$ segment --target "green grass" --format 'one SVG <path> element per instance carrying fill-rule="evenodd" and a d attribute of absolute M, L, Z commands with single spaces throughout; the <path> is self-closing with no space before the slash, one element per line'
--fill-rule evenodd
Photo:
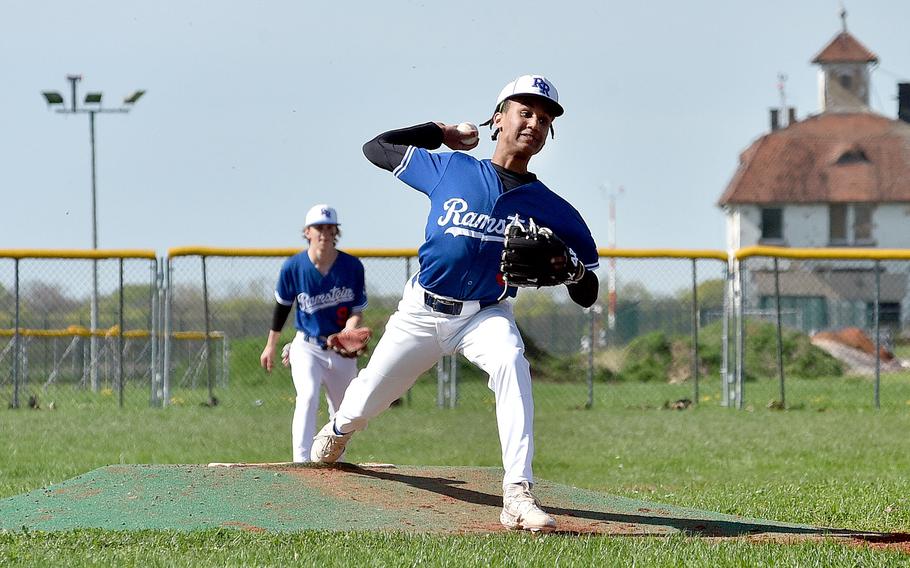
<path fill-rule="evenodd" d="M 910 531 L 910 412 L 908 379 L 894 376 L 882 388 L 898 403 L 878 411 L 871 408 L 871 383 L 865 379 L 837 379 L 837 388 L 822 390 L 820 380 L 792 381 L 792 400 L 805 400 L 790 411 L 770 410 L 764 404 L 778 393 L 775 381 L 752 381 L 745 388 L 753 403 L 743 411 L 718 407 L 716 396 L 686 411 L 662 410 L 663 402 L 691 394 L 691 386 L 596 383 L 594 408 L 583 410 L 587 392 L 584 382 L 536 383 L 536 476 L 614 494 L 752 517 L 859 530 Z M 331 534 L 308 532 L 280 535 L 217 531 L 183 534 L 166 531 L 131 533 L 79 531 L 60 534 L 0 533 L 0 564 L 41 565 L 333 565 L 411 565 L 563 564 L 720 565 L 894 565 L 910 558 L 893 552 L 822 541 L 793 544 L 718 541 L 691 537 L 639 538 L 500 535 L 480 536 L 434 536 L 399 534 Z M 126 409 L 117 409 L 114 396 L 101 396 L 59 405 L 58 410 L 0 410 L 0 498 L 55 483 L 110 463 L 203 463 L 211 461 L 282 461 L 289 458 L 290 391 L 287 382 L 276 378 L 250 393 L 264 402 L 258 406 L 246 399 L 208 408 L 191 401 L 165 409 L 147 409 L 138 394 Z M 354 438 L 348 451 L 351 461 L 381 461 L 407 464 L 500 466 L 492 399 L 479 380 L 464 380 L 459 410 L 435 408 L 436 384 L 422 379 L 411 394 L 411 405 L 392 408 Z M 715 389 L 708 381 L 701 392 L 711 398 Z M 868 404 L 845 404 L 866 395 Z"/>
<path fill-rule="evenodd" d="M 676 567 L 681 566 L 892 566 L 910 565 L 910 555 L 892 551 L 876 551 L 829 542 L 781 544 L 743 541 L 715 541 L 677 536 L 666 538 L 617 538 L 560 536 L 554 535 L 539 537 L 517 534 L 478 536 L 434 536 L 401 534 L 304 532 L 295 534 L 252 535 L 236 531 L 217 530 L 185 534 L 161 532 L 120 533 L 86 531 L 42 536 L 38 547 L 34 535 L 0 534 L 0 564 L 39 566 L 97 565 L 136 566 L 415 566 L 586 566 L 623 565 Z"/>

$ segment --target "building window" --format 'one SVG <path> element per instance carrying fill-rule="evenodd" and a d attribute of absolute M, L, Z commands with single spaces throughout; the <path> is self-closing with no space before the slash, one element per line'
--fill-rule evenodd
<path fill-rule="evenodd" d="M 854 204 L 853 209 L 854 217 L 853 222 L 854 244 L 867 244 L 872 242 L 872 231 L 873 225 L 872 220 L 873 206 L 868 204 Z"/>
<path fill-rule="evenodd" d="M 761 213 L 761 240 L 783 240 L 783 213 L 781 208 L 762 208 Z"/>
<path fill-rule="evenodd" d="M 839 76 L 839 82 L 844 89 L 849 90 L 852 88 L 852 76 L 844 74 Z"/>
<path fill-rule="evenodd" d="M 890 327 L 897 330 L 901 328 L 901 302 L 879 302 L 879 324 L 883 327 Z M 869 329 L 874 328 L 874 302 L 866 302 L 866 325 Z"/>
<path fill-rule="evenodd" d="M 847 234 L 847 206 L 844 204 L 829 204 L 829 242 L 834 245 L 841 244 L 846 244 L 848 239 Z"/>

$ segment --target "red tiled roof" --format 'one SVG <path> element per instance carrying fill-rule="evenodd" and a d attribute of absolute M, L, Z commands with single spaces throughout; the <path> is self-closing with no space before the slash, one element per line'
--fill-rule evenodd
<path fill-rule="evenodd" d="M 910 202 L 910 124 L 872 113 L 823 113 L 761 137 L 741 154 L 739 166 L 717 205 L 853 202 Z"/>
<path fill-rule="evenodd" d="M 874 62 L 878 61 L 877 56 L 845 30 L 834 37 L 815 57 L 811 63 L 827 63 L 850 62 L 861 63 Z"/>

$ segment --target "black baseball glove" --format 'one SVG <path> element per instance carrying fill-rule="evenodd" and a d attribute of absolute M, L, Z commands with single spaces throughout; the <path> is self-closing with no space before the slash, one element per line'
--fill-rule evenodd
<path fill-rule="evenodd" d="M 549 228 L 537 226 L 533 219 L 529 219 L 527 228 L 517 219 L 507 226 L 505 236 L 500 268 L 507 285 L 522 287 L 534 287 L 551 286 L 568 283 L 575 283 L 581 280 L 585 272 L 585 267 L 578 259 L 573 251 Z"/>

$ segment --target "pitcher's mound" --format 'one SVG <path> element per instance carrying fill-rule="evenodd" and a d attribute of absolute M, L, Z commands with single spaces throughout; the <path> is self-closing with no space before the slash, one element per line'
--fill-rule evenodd
<path fill-rule="evenodd" d="M 333 466 L 281 464 L 215 464 L 205 465 L 147 465 L 107 466 L 59 484 L 0 501 L 0 529 L 57 531 L 84 528 L 115 530 L 163 529 L 188 530 L 227 527 L 258 531 L 339 530 L 401 530 L 411 532 L 466 533 L 506 531 L 498 522 L 501 505 L 501 471 L 494 468 L 396 466 L 389 464 L 338 464 Z M 556 517 L 559 532 L 628 535 L 663 535 L 680 532 L 711 536 L 772 535 L 791 536 L 834 535 L 849 536 L 857 533 L 738 517 L 612 496 L 539 480 L 534 490 L 544 509 Z"/>

